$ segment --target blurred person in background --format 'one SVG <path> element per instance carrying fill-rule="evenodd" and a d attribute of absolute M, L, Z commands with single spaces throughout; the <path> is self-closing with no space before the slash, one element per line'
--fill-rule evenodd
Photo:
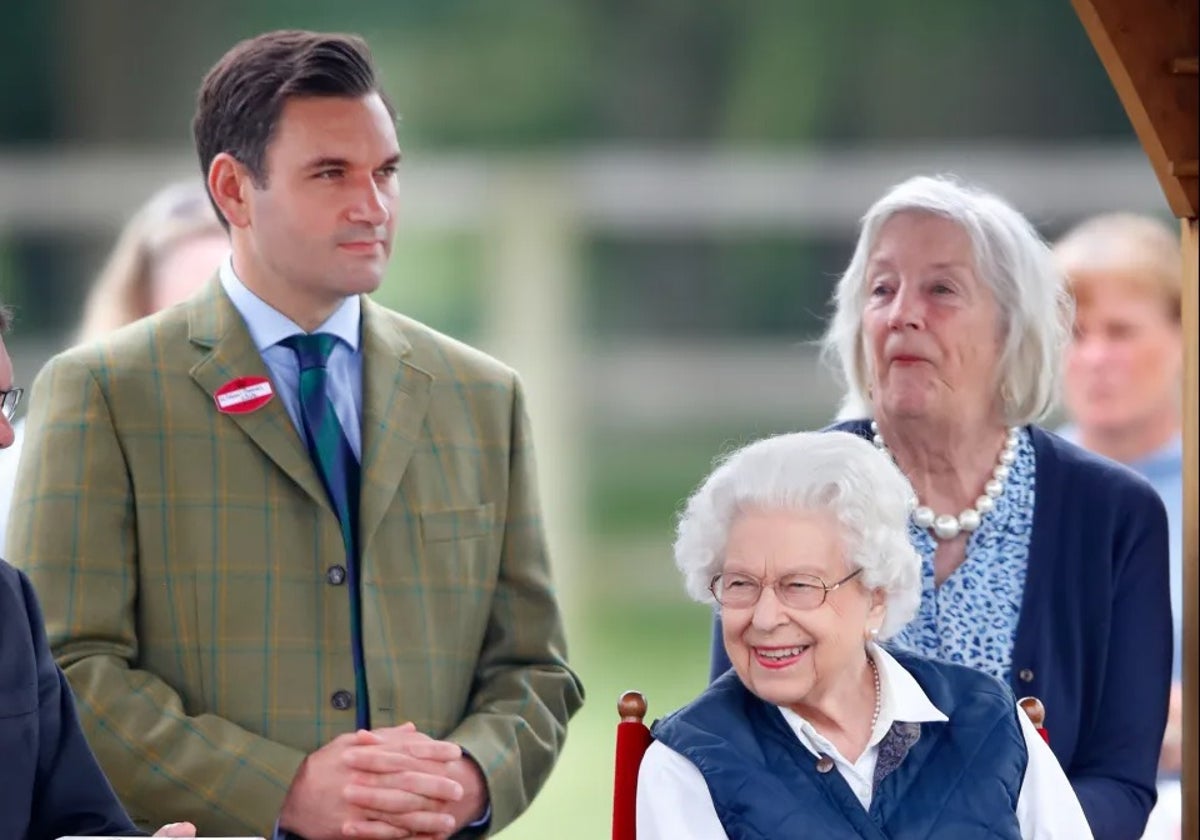
<path fill-rule="evenodd" d="M 858 436 L 843 432 L 783 434 L 751 444 L 727 457 L 689 500 L 679 524 L 674 557 L 694 600 L 717 605 L 722 619 L 723 647 L 734 665 L 691 704 L 657 724 L 638 777 L 638 835 L 642 840 L 832 837 L 1027 838 L 1081 840 L 1092 835 L 1062 767 L 1002 681 L 974 669 L 888 649 L 881 644 L 911 620 L 921 598 L 921 561 L 909 541 L 908 520 L 912 488 L 887 456 Z"/>
<path fill-rule="evenodd" d="M 1150 482 L 1166 505 L 1170 535 L 1170 575 L 1174 636 L 1173 682 L 1167 727 L 1160 759 L 1160 794 L 1168 794 L 1151 819 L 1153 825 L 1166 816 L 1167 804 L 1175 802 L 1174 823 L 1179 824 L 1178 797 L 1173 795 L 1181 767 L 1182 729 L 1182 693 L 1181 674 L 1183 607 L 1182 526 L 1182 392 L 1183 340 L 1181 323 L 1182 257 L 1178 236 L 1164 223 L 1156 218 L 1115 212 L 1086 219 L 1064 235 L 1054 246 L 1055 260 L 1065 275 L 1076 306 L 1075 329 L 1066 353 L 1063 397 L 1071 422 L 1059 431 L 1065 438 L 1132 468 Z"/>
<path fill-rule="evenodd" d="M 229 238 L 215 215 L 202 179 L 169 184 L 154 194 L 125 225 L 87 297 L 76 343 L 85 343 L 185 299 L 216 274 L 219 263 L 229 253 Z M 23 419 L 13 424 L 15 438 L 8 457 L 0 461 L 0 547 L 4 544 L 20 452 L 25 434 Z"/>
<path fill-rule="evenodd" d="M 468 836 L 500 831 L 526 809 L 552 770 L 583 691 L 569 667 L 541 521 L 531 439 L 519 377 L 500 362 L 372 302 L 390 257 L 399 203 L 399 150 L 394 111 L 380 90 L 368 46 L 356 36 L 277 30 L 236 44 L 205 75 L 192 128 L 208 191 L 230 233 L 231 251 L 215 281 L 185 303 L 54 358 L 38 376 L 8 543 L 14 561 L 44 594 L 49 642 L 74 689 L 90 744 L 132 816 L 149 822 L 170 811 L 214 834 L 293 834 L 306 840 Z"/>
<path fill-rule="evenodd" d="M 51 840 L 63 836 L 142 836 L 128 817 L 103 774 L 81 730 L 70 686 L 51 656 L 36 595 L 26 576 L 0 559 L 0 757 L 0 836 L 9 840 Z M 11 448 L 15 435 L 11 421 L 24 389 L 14 386 L 13 368 L 3 338 L 11 322 L 10 310 L 0 302 L 0 449 Z M 155 836 L 194 837 L 196 829 L 189 823 L 164 825 Z"/>
<path fill-rule="evenodd" d="M 1162 501 L 1145 480 L 1125 467 L 1097 456 L 1036 425 L 1057 398 L 1061 363 L 1071 324 L 1071 301 L 1048 246 L 1025 218 L 994 194 L 945 178 L 915 177 L 891 189 L 867 211 L 850 265 L 838 282 L 826 347 L 839 363 L 848 388 L 839 428 L 862 436 L 890 453 L 917 493 L 908 533 L 922 560 L 922 595 L 915 619 L 896 635 L 896 645 L 944 661 L 975 667 L 1006 682 L 1017 696 L 1036 695 L 1046 706 L 1050 746 L 1065 770 L 1097 839 L 1131 840 L 1140 836 L 1156 797 L 1155 777 L 1167 714 L 1172 655 L 1167 518 Z M 714 641 L 714 676 L 728 668 L 728 660 Z"/>
<path fill-rule="evenodd" d="M 203 179 L 193 179 L 169 184 L 154 194 L 124 228 L 87 298 L 76 344 L 96 340 L 121 327 L 187 299 L 206 281 L 213 278 L 221 261 L 230 251 L 229 237 L 214 212 Z"/>

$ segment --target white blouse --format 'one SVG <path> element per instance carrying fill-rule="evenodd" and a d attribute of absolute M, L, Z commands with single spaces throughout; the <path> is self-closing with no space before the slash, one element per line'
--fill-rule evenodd
<path fill-rule="evenodd" d="M 639 840 L 726 840 L 703 774 L 688 759 L 656 740 L 647 751 L 639 771 L 637 799 L 637 832 Z M 849 762 L 811 724 L 788 708 L 779 709 L 801 744 L 816 757 L 827 754 L 865 809 L 870 807 L 873 791 L 873 778 L 879 745 L 894 723 L 944 721 L 948 719 L 927 697 L 911 674 L 880 647 L 871 649 L 880 675 L 880 714 L 865 750 L 856 762 Z M 1057 759 L 1024 713 L 1017 711 L 1027 748 L 1028 759 L 1016 810 L 1023 840 L 1090 840 L 1092 834 L 1077 799 Z"/>

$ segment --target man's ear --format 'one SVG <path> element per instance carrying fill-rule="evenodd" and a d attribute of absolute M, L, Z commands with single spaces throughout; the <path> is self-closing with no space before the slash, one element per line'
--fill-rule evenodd
<path fill-rule="evenodd" d="M 218 208 L 231 227 L 243 228 L 248 226 L 250 221 L 249 194 L 254 187 L 251 174 L 247 168 L 228 153 L 222 152 L 214 158 L 209 168 L 207 182 L 209 191 Z"/>

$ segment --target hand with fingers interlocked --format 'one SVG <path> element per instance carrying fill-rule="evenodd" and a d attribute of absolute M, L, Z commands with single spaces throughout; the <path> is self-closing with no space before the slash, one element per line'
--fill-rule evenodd
<path fill-rule="evenodd" d="M 433 840 L 443 840 L 463 827 L 480 819 L 486 811 L 488 801 L 486 782 L 480 769 L 456 744 L 432 739 L 416 730 L 412 723 L 370 732 L 381 743 L 347 751 L 346 762 L 356 773 L 352 784 L 346 791 L 346 799 L 366 814 L 366 821 L 352 821 L 344 827 L 350 837 L 391 838 L 387 827 L 416 828 L 412 837 Z"/>
<path fill-rule="evenodd" d="M 294 778 L 279 815 L 279 828 L 312 840 L 340 840 L 347 837 L 393 840 L 448 837 L 459 826 L 449 806 L 463 797 L 463 785 L 453 778 L 452 764 L 463 759 L 459 746 L 434 739 L 417 731 L 412 723 L 388 730 L 362 731 L 340 736 L 307 757 Z"/>

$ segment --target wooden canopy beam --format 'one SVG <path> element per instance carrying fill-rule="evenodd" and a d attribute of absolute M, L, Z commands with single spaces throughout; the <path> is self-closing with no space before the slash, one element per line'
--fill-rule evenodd
<path fill-rule="evenodd" d="M 1196 72 L 1200 49 L 1200 17 L 1197 0 L 1072 0 L 1073 6 L 1103 64 L 1149 158 L 1174 216 L 1181 218 L 1196 218 L 1200 188 L 1196 163 L 1200 155 L 1197 138 L 1198 103 L 1200 79 Z"/>
<path fill-rule="evenodd" d="M 1182 219 L 1181 240 L 1184 264 L 1182 310 L 1185 347 L 1183 397 L 1183 433 L 1184 455 L 1183 495 L 1184 515 L 1183 541 L 1184 630 L 1183 649 L 1183 712 L 1182 729 L 1183 837 L 1200 837 L 1200 748 L 1197 743 L 1200 730 L 1200 643 L 1200 532 L 1196 513 L 1200 504 L 1198 453 L 1200 434 L 1198 373 L 1200 366 L 1200 268 L 1197 218 Z"/>

